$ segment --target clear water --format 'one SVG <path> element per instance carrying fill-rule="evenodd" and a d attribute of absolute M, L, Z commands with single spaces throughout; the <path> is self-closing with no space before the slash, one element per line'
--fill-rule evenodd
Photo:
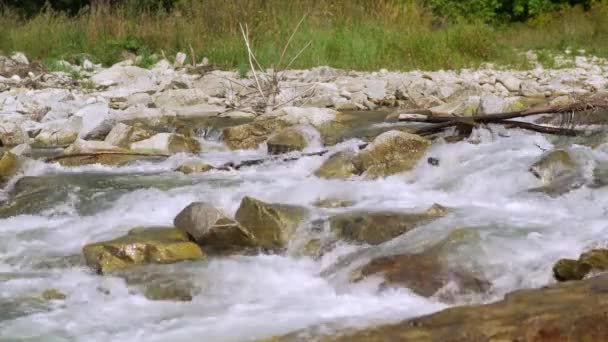
<path fill-rule="evenodd" d="M 308 157 L 289 163 L 277 162 L 230 172 L 214 172 L 193 176 L 184 176 L 169 170 L 191 157 L 176 155 L 161 163 L 143 163 L 121 168 L 90 166 L 69 169 L 34 161 L 25 167 L 25 176 L 53 177 L 55 183 L 67 184 L 68 194 L 36 212 L 0 219 L 0 341 L 244 341 L 270 337 L 321 324 L 360 327 L 395 321 L 440 310 L 448 306 L 434 298 L 422 298 L 405 289 L 379 292 L 375 281 L 352 284 L 346 281 L 348 270 L 333 266 L 339 257 L 366 247 L 343 245 L 317 261 L 291 253 L 285 255 L 235 256 L 159 267 L 169 274 L 188 274 L 199 290 L 191 302 L 150 301 L 127 285 L 123 278 L 93 275 L 78 258 L 83 244 L 116 237 L 139 225 L 170 225 L 178 212 L 193 201 L 210 201 L 230 214 L 235 212 L 242 197 L 248 195 L 267 201 L 303 205 L 313 209 L 313 219 L 352 209 L 420 211 L 436 202 L 455 209 L 454 213 L 375 249 L 375 254 L 386 250 L 413 250 L 439 240 L 455 229 L 466 227 L 480 231 L 481 239 L 455 252 L 454 258 L 481 272 L 493 282 L 491 293 L 474 301 L 493 300 L 514 289 L 541 286 L 551 282 L 551 266 L 559 258 L 576 256 L 591 244 L 608 238 L 607 188 L 592 189 L 584 187 L 555 198 L 525 190 L 541 185 L 526 169 L 552 144 L 542 135 L 496 129 L 475 131 L 477 143 L 435 144 L 426 155 L 440 159 L 438 168 L 423 161 L 410 172 L 379 180 L 322 180 L 311 175 L 326 157 Z M 263 151 L 229 152 L 217 146 L 215 151 L 201 154 L 199 158 L 218 164 L 228 161 L 264 156 Z M 319 199 L 334 197 L 356 201 L 355 208 L 319 209 L 311 205 Z M 608 154 L 576 146 L 589 169 L 608 158 Z M 33 299 L 51 287 L 67 294 L 67 300 L 42 303 Z M 351 140 L 335 148 L 355 147 L 359 141 Z M 297 234 L 304 237 L 311 225 L 304 225 Z"/>

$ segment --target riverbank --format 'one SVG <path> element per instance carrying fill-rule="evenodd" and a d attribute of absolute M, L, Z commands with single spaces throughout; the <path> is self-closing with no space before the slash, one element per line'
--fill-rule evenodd
<path fill-rule="evenodd" d="M 371 4 L 339 1 L 330 3 L 269 1 L 228 2 L 211 0 L 204 2 L 193 1 L 169 13 L 140 11 L 127 7 L 121 8 L 95 7 L 74 17 L 48 11 L 24 20 L 16 13 L 8 11 L 0 15 L 0 50 L 7 54 L 17 51 L 25 52 L 30 58 L 44 61 L 47 66 L 55 67 L 57 60 L 63 59 L 74 63 L 85 58 L 109 66 L 123 59 L 128 54 L 143 55 L 140 66 L 151 66 L 165 55 L 171 60 L 179 50 L 194 55 L 197 64 L 205 57 L 220 68 L 246 71 L 249 65 L 238 23 L 248 24 L 254 50 L 263 67 L 278 66 L 282 51 L 297 23 L 308 14 L 290 44 L 283 66 L 305 46 L 310 44 L 295 61 L 291 68 L 308 68 L 323 65 L 350 70 L 432 70 L 477 67 L 484 63 L 494 63 L 525 70 L 531 66 L 521 52 L 532 50 L 539 52 L 540 62 L 547 68 L 555 67 L 554 57 L 568 48 L 574 55 L 608 57 L 608 49 L 603 42 L 608 41 L 608 28 L 605 19 L 608 15 L 608 3 L 595 3 L 590 11 L 575 7 L 541 14 L 525 22 L 506 22 L 488 23 L 476 18 L 457 19 L 440 17 L 417 2 L 402 2 L 382 1 Z"/>

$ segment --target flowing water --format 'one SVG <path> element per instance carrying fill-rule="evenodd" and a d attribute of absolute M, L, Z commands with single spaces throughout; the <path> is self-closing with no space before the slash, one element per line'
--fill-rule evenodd
<path fill-rule="evenodd" d="M 371 250 L 376 254 L 388 249 L 404 251 L 420 249 L 445 237 L 452 229 L 467 228 L 478 231 L 480 237 L 452 252 L 454 259 L 480 272 L 494 284 L 484 296 L 456 298 L 456 303 L 496 300 L 513 289 L 543 286 L 551 281 L 551 266 L 560 257 L 575 257 L 591 244 L 603 241 L 607 232 L 607 189 L 584 187 L 556 197 L 526 190 L 541 185 L 527 169 L 552 143 L 541 135 L 497 128 L 492 131 L 482 129 L 474 132 L 476 142 L 436 143 L 413 171 L 379 180 L 324 180 L 311 175 L 327 156 L 305 157 L 293 162 L 274 162 L 234 171 L 217 171 L 188 177 L 170 170 L 191 157 L 179 154 L 159 163 L 143 162 L 120 168 L 93 166 L 66 168 L 33 160 L 25 166 L 24 176 L 32 176 L 8 187 L 30 191 L 15 208 L 0 212 L 0 279 L 0 341 L 242 341 L 266 338 L 313 326 L 364 327 L 434 312 L 449 306 L 435 298 L 423 298 L 404 288 L 380 291 L 375 280 L 353 284 L 347 281 L 348 267 L 335 267 L 335 262 L 352 251 L 370 251 L 366 247 L 342 244 L 319 260 L 299 256 L 295 245 L 284 255 L 234 256 L 155 267 L 158 271 L 192 282 L 198 290 L 190 302 L 150 301 L 119 276 L 97 276 L 84 266 L 79 254 L 84 244 L 118 237 L 134 226 L 168 226 L 183 207 L 194 201 L 207 201 L 233 215 L 243 196 L 252 196 L 265 201 L 303 205 L 313 210 L 313 220 L 341 212 L 358 209 L 420 211 L 436 203 L 455 209 L 451 214 Z M 212 143 L 217 148 L 199 157 L 214 164 L 265 156 L 263 150 L 231 153 Z M 608 153 L 574 145 L 588 175 L 596 163 L 607 160 Z M 354 208 L 316 209 L 313 202 L 329 197 L 354 201 Z M 37 299 L 43 291 L 53 288 L 67 294 L 66 300 L 47 302 Z M 352 148 L 361 142 L 351 138 L 333 149 Z M 304 224 L 297 236 L 309 235 L 312 224 Z M 439 158 L 439 166 L 428 165 L 426 157 Z M 16 196 L 14 191 L 3 195 L 10 200 Z"/>

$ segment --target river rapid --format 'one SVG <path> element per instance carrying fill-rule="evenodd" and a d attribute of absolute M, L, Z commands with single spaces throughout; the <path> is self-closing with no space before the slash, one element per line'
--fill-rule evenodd
<path fill-rule="evenodd" d="M 581 161 L 587 178 L 596 165 L 608 161 L 607 152 L 551 139 L 540 134 L 494 127 L 477 129 L 468 140 L 455 143 L 436 140 L 414 170 L 382 179 L 324 180 L 312 174 L 328 156 L 311 156 L 288 162 L 276 161 L 235 171 L 215 171 L 187 176 L 171 170 L 192 156 L 177 154 L 162 162 L 140 162 L 124 167 L 88 166 L 69 168 L 34 160 L 25 165 L 22 176 L 45 178 L 54 187 L 43 203 L 27 203 L 29 212 L 0 219 L 0 341 L 243 341 L 263 339 L 314 326 L 329 329 L 371 326 L 436 312 L 452 305 L 492 301 L 515 289 L 545 286 L 552 282 L 552 263 L 563 257 L 575 258 L 590 245 L 604 242 L 608 232 L 606 216 L 608 194 L 606 188 L 583 187 L 556 197 L 526 190 L 540 186 L 540 181 L 527 170 L 533 162 L 557 144 L 568 144 Z M 312 210 L 312 221 L 342 212 L 362 209 L 416 212 L 438 203 L 454 210 L 450 214 L 377 247 L 342 244 L 318 260 L 299 255 L 296 240 L 284 255 L 213 257 L 207 260 L 152 267 L 153 271 L 188 280 L 198 289 L 190 302 L 150 301 L 119 276 L 96 276 L 81 260 L 81 249 L 85 244 L 119 237 L 135 226 L 171 226 L 176 215 L 192 201 L 208 201 L 233 216 L 243 196 L 250 196 L 269 202 L 302 205 Z M 354 284 L 348 281 L 348 266 L 335 266 L 338 259 L 353 252 L 417 251 L 444 238 L 453 230 L 463 228 L 476 230 L 480 237 L 456 249 L 450 257 L 484 275 L 493 284 L 487 294 L 457 297 L 447 303 L 438 297 L 424 298 L 405 288 L 379 290 L 376 278 Z M 212 164 L 266 157 L 265 146 L 255 151 L 229 151 L 215 141 L 203 142 L 213 150 L 196 156 Z M 350 208 L 321 209 L 313 205 L 318 199 L 337 198 L 355 202 Z M 57 289 L 66 295 L 66 300 L 47 302 L 34 299 L 47 289 Z M 355 148 L 361 141 L 352 138 L 330 149 Z M 296 236 L 307 237 L 313 223 L 301 225 Z M 426 162 L 429 156 L 440 160 L 437 167 Z"/>

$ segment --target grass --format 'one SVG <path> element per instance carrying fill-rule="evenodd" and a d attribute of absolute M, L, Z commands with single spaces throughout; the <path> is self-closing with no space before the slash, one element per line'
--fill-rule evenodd
<path fill-rule="evenodd" d="M 109 65 L 119 61 L 128 53 L 139 55 L 138 66 L 149 67 L 156 63 L 159 55 L 173 56 L 180 51 L 189 53 L 191 46 L 198 58 L 207 57 L 218 67 L 247 70 L 247 55 L 238 28 L 239 22 L 248 23 L 252 35 L 251 40 L 257 56 L 264 67 L 271 67 L 270 63 L 278 61 L 283 46 L 295 25 L 305 13 L 309 15 L 292 42 L 291 56 L 308 42 L 313 42 L 292 67 L 303 68 L 324 65 L 347 69 L 372 70 L 383 68 L 405 70 L 417 69 L 430 70 L 472 67 L 488 62 L 519 68 L 530 67 L 519 51 L 539 50 L 539 61 L 548 66 L 554 65 L 553 57 L 568 48 L 574 51 L 584 49 L 590 54 L 608 58 L 608 3 L 597 3 L 591 11 L 574 8 L 541 15 L 525 23 L 492 25 L 481 22 L 455 21 L 447 24 L 435 17 L 415 0 L 378 0 L 373 2 L 362 0 L 291 1 L 277 0 L 182 0 L 179 7 L 170 13 L 160 12 L 138 12 L 128 7 L 112 8 L 102 5 L 93 7 L 73 17 L 47 11 L 27 20 L 5 10 L 0 16 L 0 50 L 5 52 L 22 51 L 32 59 L 78 61 L 83 55 L 95 62 Z"/>

